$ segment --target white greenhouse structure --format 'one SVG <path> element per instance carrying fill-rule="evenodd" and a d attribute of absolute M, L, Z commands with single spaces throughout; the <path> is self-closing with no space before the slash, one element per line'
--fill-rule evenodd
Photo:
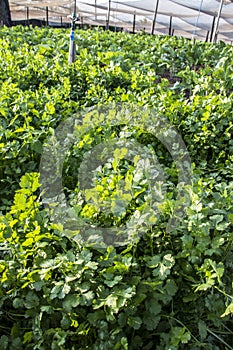
<path fill-rule="evenodd" d="M 109 26 L 132 32 L 144 31 L 151 34 L 165 34 L 182 36 L 212 42 L 221 40 L 229 43 L 233 43 L 233 1 L 227 0 L 120 0 L 85 0 L 81 1 L 61 0 L 9 0 L 12 21 L 36 19 L 43 20 L 49 25 L 63 25 L 69 22 L 68 16 L 72 14 L 76 2 L 76 13 L 82 25 L 95 26 Z"/>

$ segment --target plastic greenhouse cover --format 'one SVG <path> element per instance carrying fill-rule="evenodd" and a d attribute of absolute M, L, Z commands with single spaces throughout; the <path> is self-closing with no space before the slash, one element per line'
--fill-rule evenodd
<path fill-rule="evenodd" d="M 192 25 L 183 21 L 182 19 L 175 17 L 176 18 L 172 18 L 172 28 L 175 29 L 183 30 L 191 33 L 193 32 L 195 27 Z M 156 24 L 158 23 L 163 25 L 167 28 L 169 27 L 170 21 L 170 17 L 163 15 L 158 15 L 156 19 Z M 150 19 L 153 20 L 153 16 L 149 16 Z"/>
<path fill-rule="evenodd" d="M 175 16 L 179 17 L 184 16 L 197 16 L 197 11 L 187 8 L 184 6 L 177 4 L 170 0 L 160 0 L 159 3 L 158 9 L 158 13 L 171 16 Z M 128 5 L 129 6 L 140 9 L 149 11 L 153 13 L 154 13 L 156 1 L 154 0 L 142 0 L 144 1 L 138 0 L 118 0 L 119 3 Z"/>
<path fill-rule="evenodd" d="M 184 24 L 182 28 L 183 31 L 190 32 L 190 28 L 185 25 L 185 22 L 191 25 L 193 25 L 193 31 L 206 36 L 207 31 L 211 31 L 213 23 L 213 19 L 218 13 L 220 5 L 220 1 L 214 0 L 195 0 L 197 1 L 189 0 L 160 0 L 158 6 L 158 12 L 156 18 L 156 24 L 161 23 L 160 14 L 173 17 L 172 22 L 173 29 L 179 29 L 180 26 L 174 17 L 179 18 L 184 21 Z M 224 3 L 219 24 L 219 31 L 218 38 L 221 39 L 231 39 L 232 37 L 231 31 L 233 30 L 232 26 L 233 22 L 233 3 L 228 2 Z M 147 0 L 143 1 L 139 0 L 116 0 L 122 4 L 123 4 L 140 9 L 145 9 L 154 13 L 157 0 Z M 205 34 L 199 29 L 206 30 Z M 229 34 L 226 34 L 227 29 Z M 222 35 L 224 31 L 224 37 Z"/>
<path fill-rule="evenodd" d="M 195 28 L 196 24 L 198 28 L 201 28 L 205 30 L 210 30 L 212 26 L 213 22 L 213 17 L 208 15 L 201 14 L 199 18 L 198 19 L 198 24 L 197 21 L 196 23 L 197 19 L 196 17 L 191 18 L 189 17 L 182 17 L 181 19 L 185 22 L 189 23 L 189 24 L 194 26 Z"/>
<path fill-rule="evenodd" d="M 220 0 L 159 0 L 155 26 L 155 33 L 160 32 L 168 34 L 170 23 L 170 17 L 172 17 L 172 28 L 177 35 L 186 33 L 190 37 L 194 32 L 197 37 L 204 38 L 212 29 L 214 16 L 217 16 L 220 6 Z M 110 4 L 110 22 L 134 23 L 134 13 L 136 16 L 136 30 L 141 26 L 149 31 L 154 17 L 155 7 L 158 0 L 85 0 L 77 1 L 77 12 L 82 16 L 86 23 L 92 23 L 94 18 L 95 24 L 103 24 L 107 17 Z M 49 20 L 56 18 L 58 22 L 62 16 L 63 21 L 68 21 L 67 16 L 73 12 L 74 0 L 9 0 L 13 20 L 17 18 L 25 19 L 26 15 L 26 7 L 29 7 L 29 18 L 45 18 L 46 14 L 46 5 L 49 9 Z M 221 18 L 219 22 L 218 39 L 221 40 L 226 39 L 231 40 L 233 36 L 233 0 L 224 0 L 221 14 Z"/>
<path fill-rule="evenodd" d="M 143 17 L 139 18 L 138 14 L 144 14 L 145 18 L 150 21 L 150 27 L 153 20 L 153 16 L 154 8 L 152 11 L 150 6 L 145 7 L 145 2 L 143 2 L 143 7 L 150 11 L 144 11 L 140 8 L 136 8 L 131 6 L 132 1 L 128 7 L 124 1 L 124 3 L 117 1 L 111 1 L 111 13 L 114 13 L 114 10 L 118 12 L 117 16 L 121 17 L 123 12 L 131 13 L 136 15 L 136 23 L 138 27 L 140 25 L 139 21 L 143 22 Z M 173 29 L 189 33 L 193 33 L 195 28 L 191 23 L 187 23 L 181 18 L 180 20 L 178 17 L 172 19 L 172 25 Z M 156 32 L 167 33 L 168 31 L 170 20 L 170 16 L 166 15 L 158 14 L 156 18 Z M 109 2 L 98 1 L 96 7 L 108 10 Z M 195 15 L 194 19 L 194 23 L 197 16 L 197 12 L 188 10 L 189 15 Z M 87 2 L 95 6 L 96 2 L 95 0 L 88 0 L 85 2 L 87 5 Z M 124 21 L 133 22 L 133 18 L 132 16 L 128 18 L 124 17 Z M 172 4 L 173 8 L 180 9 L 180 7 L 175 4 Z M 206 33 L 202 33 L 202 36 L 206 37 Z M 165 2 L 170 4 L 170 1 Z M 154 0 L 153 5 L 154 7 Z M 165 6 L 164 9 L 165 12 Z"/>
<path fill-rule="evenodd" d="M 215 0 L 203 0 L 201 10 L 201 12 L 212 15 L 217 15 L 219 8 L 219 1 Z M 201 2 L 201 0 L 191 1 L 193 0 L 171 0 L 175 3 L 185 6 L 190 9 L 192 9 L 199 10 Z M 222 18 L 229 17 L 227 18 L 233 17 L 233 4 L 229 2 L 223 4 L 221 15 Z"/>
<path fill-rule="evenodd" d="M 50 0 L 52 1 L 46 0 L 9 0 L 9 4 L 12 5 L 16 6 L 20 5 L 27 6 L 42 6 L 40 7 L 49 6 L 53 6 L 51 7 L 57 6 L 68 5 L 68 6 L 72 5 L 72 1 L 70 0 Z"/>
<path fill-rule="evenodd" d="M 96 13 L 101 16 L 101 15 L 105 15 L 106 16 L 106 11 L 102 10 L 98 8 L 94 9 L 96 8 L 88 4 L 82 3 L 78 3 L 77 6 L 77 11 L 78 15 L 82 13 L 82 15 L 86 13 L 87 14 L 94 14 Z M 106 17 L 104 18 L 106 19 Z"/>
<path fill-rule="evenodd" d="M 140 15 L 146 15 L 150 13 L 151 13 L 151 11 L 141 10 L 139 10 L 118 2 L 113 2 L 112 0 L 111 5 L 111 11 L 116 11 L 122 13 L 135 14 L 133 13 Z M 109 5 L 109 2 L 104 1 L 86 0 L 83 1 L 78 1 L 78 3 L 89 4 L 94 7 L 99 8 L 101 8 L 107 10 Z"/>

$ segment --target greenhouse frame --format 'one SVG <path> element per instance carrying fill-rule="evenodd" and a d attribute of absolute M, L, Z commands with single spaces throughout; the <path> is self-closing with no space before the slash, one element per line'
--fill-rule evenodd
<path fill-rule="evenodd" d="M 110 26 L 118 30 L 120 29 L 131 32 L 139 32 L 143 30 L 149 34 L 165 34 L 181 36 L 212 42 L 221 41 L 232 43 L 233 37 L 233 2 L 228 0 L 199 0 L 195 1 L 189 0 L 113 0 L 106 1 L 100 0 L 84 0 L 76 2 L 76 8 L 80 24 L 91 26 Z M 53 26 L 61 26 L 70 22 L 68 16 L 72 14 L 74 7 L 74 2 L 69 0 L 9 0 L 10 5 L 12 21 L 28 21 L 32 19 L 44 20 L 46 24 Z"/>

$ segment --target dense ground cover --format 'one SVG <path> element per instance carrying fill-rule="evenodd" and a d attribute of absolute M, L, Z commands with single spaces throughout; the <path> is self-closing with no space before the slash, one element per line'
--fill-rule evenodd
<path fill-rule="evenodd" d="M 142 34 L 113 33 L 97 31 L 81 31 L 77 33 L 78 52 L 76 66 L 67 65 L 68 33 L 64 30 L 36 29 L 16 27 L 11 29 L 1 28 L 0 33 L 0 229 L 0 268 L 1 276 L 0 299 L 0 349 L 172 349 L 232 349 L 233 339 L 232 261 L 233 185 L 232 178 L 233 48 L 223 43 L 211 44 L 188 41 L 182 38 L 153 37 Z M 115 215 L 105 215 L 93 203 L 79 200 L 77 169 L 86 153 L 100 142 L 125 135 L 154 150 L 165 173 L 168 189 L 159 218 L 137 241 L 122 247 L 94 248 L 68 238 L 61 225 L 51 222 L 48 210 L 41 204 L 39 166 L 45 140 L 60 123 L 82 108 L 108 104 L 112 101 L 151 107 L 158 116 L 165 115 L 185 141 L 193 166 L 193 186 L 189 188 L 191 201 L 185 217 L 177 228 L 168 234 L 166 224 L 172 215 L 176 200 L 177 171 L 169 153 L 159 141 L 149 133 L 129 125 L 90 129 L 70 151 L 63 170 L 63 181 L 67 200 L 76 207 L 80 215 L 96 225 L 121 225 L 136 209 L 141 210 L 149 192 L 148 185 L 143 180 L 139 192 L 131 201 L 127 213 L 115 211 Z M 95 190 L 102 199 L 113 198 L 118 184 L 124 177 L 132 186 L 134 164 L 116 155 L 103 171 Z"/>

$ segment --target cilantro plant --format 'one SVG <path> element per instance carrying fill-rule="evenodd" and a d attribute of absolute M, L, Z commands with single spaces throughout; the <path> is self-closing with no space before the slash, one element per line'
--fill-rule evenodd
<path fill-rule="evenodd" d="M 223 43 L 213 44 L 189 41 L 183 38 L 107 32 L 97 30 L 77 31 L 77 61 L 75 65 L 68 66 L 68 34 L 67 30 L 20 27 L 0 28 L 0 272 L 0 349 L 79 350 L 156 349 L 184 349 L 231 350 L 233 342 L 232 227 L 233 223 L 232 138 L 232 73 L 233 47 Z M 113 152 L 112 157 L 92 174 L 93 186 L 83 199 L 77 171 L 91 150 L 101 143 L 121 137 L 129 137 L 155 153 L 165 175 L 167 195 L 160 204 L 160 215 L 139 239 L 120 247 L 109 246 L 96 248 L 68 237 L 61 222 L 54 223 L 42 201 L 39 166 L 44 144 L 60 123 L 84 108 L 107 104 L 112 101 L 152 107 L 158 116 L 165 116 L 181 135 L 187 147 L 193 166 L 192 185 L 189 189 L 190 203 L 185 217 L 177 228 L 170 232 L 166 230 L 167 221 L 172 217 L 176 201 L 178 176 L 176 167 L 167 149 L 149 132 L 128 125 L 89 128 L 80 140 L 71 147 L 65 159 L 63 170 L 63 186 L 67 202 L 88 222 L 100 226 L 123 225 L 136 211 L 141 212 L 151 190 L 138 164 L 138 159 L 126 159 L 123 149 Z M 128 204 L 123 208 L 121 199 Z"/>

